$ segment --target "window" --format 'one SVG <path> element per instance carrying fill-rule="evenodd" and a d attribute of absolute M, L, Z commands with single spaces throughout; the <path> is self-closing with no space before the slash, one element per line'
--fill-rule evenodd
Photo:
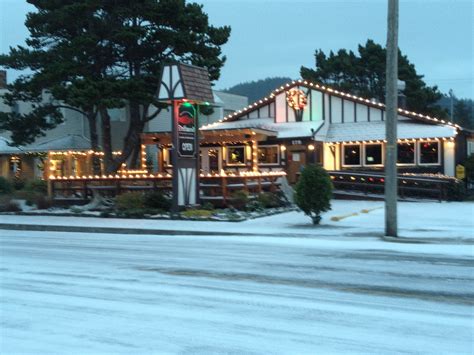
<path fill-rule="evenodd" d="M 415 143 L 399 143 L 397 146 L 397 163 L 403 165 L 414 165 L 415 163 Z"/>
<path fill-rule="evenodd" d="M 382 157 L 382 145 L 380 144 L 366 144 L 365 147 L 365 160 L 364 165 L 382 165 L 383 162 Z"/>
<path fill-rule="evenodd" d="M 346 166 L 360 166 L 361 164 L 361 149 L 359 144 L 351 144 L 349 145 L 344 145 L 343 148 L 343 165 Z"/>
<path fill-rule="evenodd" d="M 228 165 L 244 165 L 245 163 L 245 147 L 243 146 L 236 146 L 232 147 L 227 147 L 227 159 Z"/>
<path fill-rule="evenodd" d="M 422 165 L 437 165 L 440 163 L 439 150 L 439 142 L 419 142 L 419 164 Z"/>
<path fill-rule="evenodd" d="M 262 146 L 258 147 L 258 163 L 264 165 L 269 164 L 267 165 L 274 164 L 279 164 L 279 150 L 277 145 L 272 145 L 274 146 Z"/>

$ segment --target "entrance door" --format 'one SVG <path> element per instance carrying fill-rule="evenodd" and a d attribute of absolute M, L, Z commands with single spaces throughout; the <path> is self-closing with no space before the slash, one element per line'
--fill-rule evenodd
<path fill-rule="evenodd" d="M 291 148 L 287 150 L 287 174 L 288 180 L 290 184 L 295 184 L 297 181 L 300 174 L 301 168 L 306 165 L 306 151 L 303 149 L 299 149 L 291 150 Z"/>
<path fill-rule="evenodd" d="M 204 147 L 206 148 L 201 148 L 201 168 L 203 173 L 219 173 L 221 169 L 221 152 L 220 148 L 208 147 Z"/>

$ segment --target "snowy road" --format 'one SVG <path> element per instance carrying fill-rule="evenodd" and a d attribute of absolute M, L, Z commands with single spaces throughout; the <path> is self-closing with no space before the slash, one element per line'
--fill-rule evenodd
<path fill-rule="evenodd" d="M 472 246 L 456 246 L 393 244 L 367 238 L 338 239 L 250 237 L 181 237 L 0 231 L 1 260 L 0 265 L 0 354 L 27 353 L 93 354 L 114 353 L 152 354 L 171 353 L 260 353 L 310 354 L 321 353 L 441 353 L 452 354 L 473 352 L 473 299 Z"/>

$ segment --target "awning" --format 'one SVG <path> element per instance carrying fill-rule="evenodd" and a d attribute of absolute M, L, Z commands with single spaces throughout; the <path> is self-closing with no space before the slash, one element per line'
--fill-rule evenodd
<path fill-rule="evenodd" d="M 24 150 L 30 152 L 37 152 L 60 151 L 66 151 L 70 150 L 73 151 L 88 150 L 92 149 L 91 146 L 90 140 L 82 136 L 78 135 L 67 135 L 37 144 L 35 143 L 24 147 Z"/>
<path fill-rule="evenodd" d="M 325 140 L 327 142 L 361 141 L 378 140 L 386 140 L 385 121 L 378 121 L 376 122 L 368 122 L 348 123 L 330 124 Z M 453 126 L 427 124 L 403 121 L 398 121 L 397 126 L 397 139 L 415 139 L 438 138 L 450 138 L 456 136 L 456 130 Z"/>
<path fill-rule="evenodd" d="M 11 142 L 5 138 L 1 137 L 0 138 L 0 154 L 23 154 L 24 152 L 21 147 L 10 146 L 9 143 Z"/>

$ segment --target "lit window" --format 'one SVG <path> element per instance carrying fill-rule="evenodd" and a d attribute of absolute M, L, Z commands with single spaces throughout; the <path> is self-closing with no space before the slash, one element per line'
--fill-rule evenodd
<path fill-rule="evenodd" d="M 364 165 L 382 165 L 382 145 L 380 144 L 366 144 L 365 147 L 365 161 Z"/>
<path fill-rule="evenodd" d="M 419 142 L 419 163 L 422 164 L 439 164 L 439 142 Z"/>
<path fill-rule="evenodd" d="M 258 163 L 261 164 L 278 164 L 279 162 L 279 151 L 278 146 L 274 145 L 276 146 L 260 146 L 258 149 Z"/>
<path fill-rule="evenodd" d="M 415 163 L 415 144 L 413 143 L 399 143 L 397 147 L 397 163 L 399 164 L 410 165 L 414 165 Z"/>
<path fill-rule="evenodd" d="M 227 148 L 228 156 L 228 164 L 231 165 L 244 165 L 245 163 L 245 149 L 242 145 L 237 147 L 229 147 Z"/>
<path fill-rule="evenodd" d="M 344 145 L 343 148 L 343 157 L 344 155 L 343 165 L 348 166 L 360 166 L 361 164 L 361 152 L 360 145 L 352 144 L 350 145 Z"/>

